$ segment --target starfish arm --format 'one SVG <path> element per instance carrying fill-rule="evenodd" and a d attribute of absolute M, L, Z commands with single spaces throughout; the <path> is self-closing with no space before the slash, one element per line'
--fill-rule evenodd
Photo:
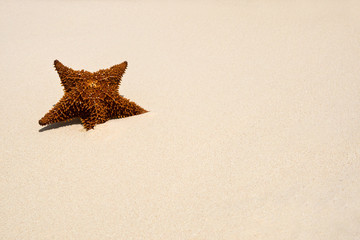
<path fill-rule="evenodd" d="M 71 88 L 75 87 L 76 83 L 77 80 L 79 79 L 78 72 L 62 64 L 60 61 L 56 60 L 55 59 L 54 64 L 55 68 L 58 73 L 59 76 L 61 81 L 61 84 L 64 86 L 65 92 L 69 92 L 71 89 Z"/>
<path fill-rule="evenodd" d="M 100 124 L 106 122 L 108 119 L 106 110 L 104 106 L 101 102 L 93 100 L 91 104 L 91 106 L 86 109 L 85 114 L 82 114 L 81 119 L 82 123 L 86 130 L 88 130 L 93 129 L 96 124 Z"/>
<path fill-rule="evenodd" d="M 62 97 L 62 98 L 44 117 L 39 120 L 39 124 L 42 125 L 46 125 L 58 122 L 69 120 L 73 118 L 77 117 L 77 112 L 75 108 L 75 104 L 76 98 L 75 100 L 66 95 Z"/>
<path fill-rule="evenodd" d="M 123 63 L 112 66 L 111 68 L 107 70 L 108 75 L 108 79 L 113 83 L 118 85 L 119 86 L 121 82 L 121 79 L 123 75 L 124 74 L 128 64 L 125 60 Z"/>
<path fill-rule="evenodd" d="M 111 118 L 122 118 L 140 114 L 148 112 L 148 111 L 137 105 L 136 103 L 129 100 L 119 95 L 111 97 L 111 101 L 109 103 L 109 107 L 110 111 L 109 114 Z"/>

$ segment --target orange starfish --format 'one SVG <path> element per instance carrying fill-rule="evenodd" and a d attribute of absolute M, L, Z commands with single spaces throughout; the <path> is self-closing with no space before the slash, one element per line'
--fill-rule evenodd
<path fill-rule="evenodd" d="M 61 82 L 64 87 L 65 94 L 60 100 L 44 117 L 39 120 L 39 125 L 45 125 L 68 120 L 75 118 L 80 118 L 86 130 L 93 129 L 96 124 L 101 124 L 112 118 L 122 118 L 148 112 L 135 103 L 119 95 L 118 91 L 122 76 L 126 69 L 127 65 L 126 61 L 120 64 L 114 66 L 108 69 L 102 69 L 93 73 L 83 70 L 77 71 L 65 66 L 56 59 L 54 63 L 55 68 L 59 75 Z"/>

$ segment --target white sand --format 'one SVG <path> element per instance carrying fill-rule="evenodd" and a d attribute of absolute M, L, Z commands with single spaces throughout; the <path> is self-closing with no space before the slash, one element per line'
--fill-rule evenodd
<path fill-rule="evenodd" d="M 99 240 L 105 239 L 174 240 L 312 239 L 360 239 L 360 1 L 266 1 L 179 1 L 172 3 L 153 1 L 0 1 L 0 113 L 0 240 L 46 240 L 50 239 Z M 79 123 L 40 131 L 38 120 L 61 98 L 63 91 L 52 65 L 55 58 L 75 69 L 97 70 L 128 60 L 129 67 L 119 92 L 152 112 L 140 116 L 109 121 L 86 133 Z"/>

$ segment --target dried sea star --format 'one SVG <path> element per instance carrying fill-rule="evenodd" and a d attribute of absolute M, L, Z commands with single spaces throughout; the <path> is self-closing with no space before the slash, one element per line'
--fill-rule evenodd
<path fill-rule="evenodd" d="M 68 120 L 75 118 L 80 118 L 83 125 L 86 130 L 93 129 L 96 124 L 100 124 L 114 118 L 121 118 L 144 113 L 147 111 L 133 102 L 119 95 L 118 89 L 123 75 L 127 67 L 127 62 L 115 65 L 108 69 L 102 69 L 93 73 L 83 70 L 77 71 L 65 66 L 56 59 L 54 63 L 55 68 L 58 73 L 64 88 L 64 95 L 60 100 L 44 117 L 39 120 L 39 125 L 45 125 Z"/>

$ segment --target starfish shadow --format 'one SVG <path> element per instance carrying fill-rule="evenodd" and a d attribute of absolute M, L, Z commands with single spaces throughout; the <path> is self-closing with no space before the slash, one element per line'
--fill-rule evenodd
<path fill-rule="evenodd" d="M 40 129 L 39 132 L 43 132 L 49 130 L 56 129 L 62 127 L 68 126 L 76 124 L 82 124 L 80 120 L 80 118 L 77 118 L 73 119 L 69 121 L 54 123 L 46 126 Z"/>

